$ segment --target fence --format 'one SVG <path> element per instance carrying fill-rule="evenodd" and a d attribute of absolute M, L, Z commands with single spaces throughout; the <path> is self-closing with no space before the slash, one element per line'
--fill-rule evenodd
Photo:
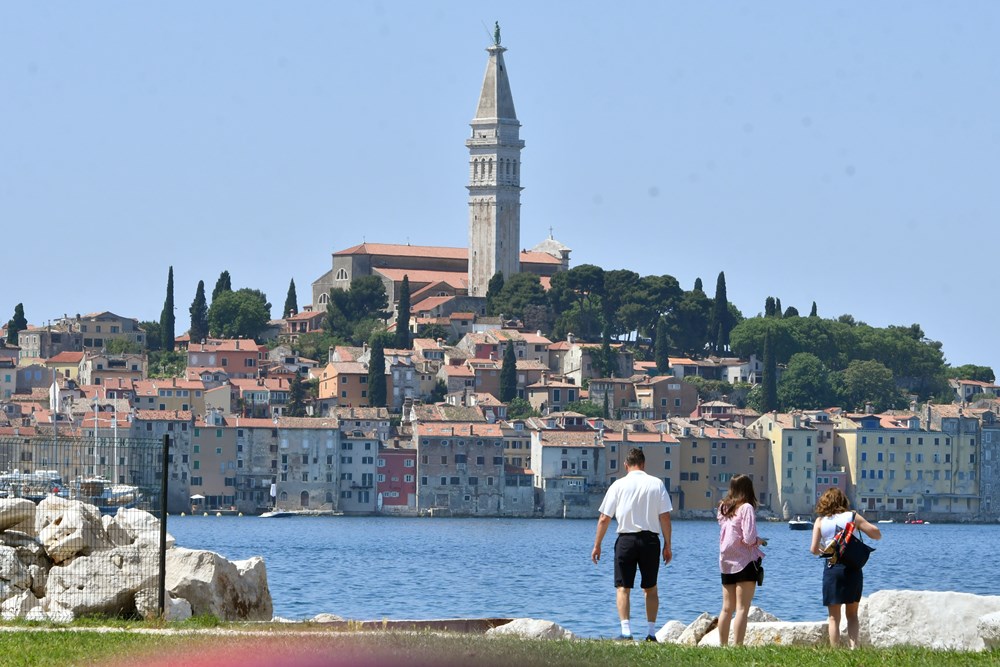
<path fill-rule="evenodd" d="M 2 531 L 20 531 L 40 542 L 46 555 L 43 565 L 50 568 L 45 578 L 30 576 L 17 587 L 0 588 L 0 599 L 29 590 L 38 598 L 47 596 L 35 580 L 48 580 L 48 607 L 59 606 L 75 612 L 131 616 L 137 614 L 135 596 L 121 595 L 122 580 L 144 591 L 147 614 L 152 603 L 162 616 L 165 578 L 166 496 L 165 456 L 169 440 L 123 437 L 84 437 L 55 434 L 0 437 L 0 506 L 5 506 L 6 515 L 0 511 L 0 544 L 15 545 L 18 539 Z M 133 540 L 138 548 L 128 567 L 105 569 L 78 565 L 74 561 L 108 549 L 129 545 Z M 86 572 L 72 599 L 53 599 L 53 580 L 65 585 L 64 579 L 81 570 Z M 122 509 L 139 508 L 159 519 L 159 532 L 149 523 L 110 521 Z M 82 502 L 95 508 L 97 512 L 82 512 L 81 516 L 55 521 L 60 511 L 56 498 Z M 23 499 L 53 507 L 53 511 L 41 514 L 24 512 L 25 519 L 34 514 L 34 521 L 20 521 L 10 512 L 26 506 L 15 499 Z M 112 598 L 116 601 L 106 609 L 87 609 L 84 598 L 95 600 Z"/>

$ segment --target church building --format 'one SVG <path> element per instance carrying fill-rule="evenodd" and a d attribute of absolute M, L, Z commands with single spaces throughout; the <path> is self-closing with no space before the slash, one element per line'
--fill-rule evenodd
<path fill-rule="evenodd" d="M 550 236 L 531 250 L 520 249 L 521 152 L 525 142 L 519 138 L 520 123 L 517 119 L 498 29 L 493 44 L 487 48 L 488 61 L 470 138 L 466 142 L 469 152 L 469 201 L 468 248 L 366 242 L 332 253 L 332 269 L 312 283 L 312 303 L 315 310 L 325 309 L 332 288 L 349 289 L 352 279 L 372 275 L 382 278 L 391 306 L 396 304 L 403 276 L 408 276 L 412 305 L 427 297 L 485 297 L 490 279 L 499 271 L 507 278 L 519 272 L 538 274 L 546 289 L 552 274 L 569 269 L 570 249 Z M 457 299 L 463 310 L 468 308 L 470 299 Z M 480 312 L 486 307 L 482 300 Z"/>

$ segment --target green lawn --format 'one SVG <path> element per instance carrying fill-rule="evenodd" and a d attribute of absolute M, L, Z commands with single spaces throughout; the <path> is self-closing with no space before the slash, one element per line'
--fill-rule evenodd
<path fill-rule="evenodd" d="M 604 667 L 716 665 L 740 667 L 767 666 L 865 667 L 915 665 L 939 666 L 994 665 L 1000 661 L 1000 653 L 956 653 L 909 649 L 855 651 L 785 647 L 712 649 L 638 643 L 626 644 L 606 640 L 568 641 L 534 641 L 455 634 L 376 632 L 366 633 L 330 632 L 319 627 L 294 629 L 271 626 L 262 634 L 235 635 L 204 634 L 215 630 L 192 630 L 193 634 L 147 634 L 117 630 L 102 633 L 90 628 L 47 631 L 36 627 L 0 632 L 0 665 L 110 665 L 248 667 L 259 665 L 289 665 L 293 667 L 422 666 L 494 665 L 507 667 L 523 665 L 590 665 Z"/>

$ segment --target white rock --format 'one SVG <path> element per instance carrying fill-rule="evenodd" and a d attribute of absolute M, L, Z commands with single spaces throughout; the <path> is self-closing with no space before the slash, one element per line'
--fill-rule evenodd
<path fill-rule="evenodd" d="M 156 588 L 145 588 L 136 593 L 135 599 L 136 611 L 142 618 L 149 619 L 155 618 L 159 615 L 158 602 L 158 592 Z M 173 598 L 169 592 L 165 592 L 164 605 L 164 620 L 169 621 L 182 621 L 192 617 L 191 604 L 185 600 Z"/>
<path fill-rule="evenodd" d="M 45 605 L 50 614 L 56 608 L 68 610 L 77 616 L 88 614 L 101 614 L 114 615 L 129 614 L 135 612 L 135 595 L 141 589 L 154 586 L 158 579 L 154 561 L 143 558 L 138 548 L 130 546 L 116 548 L 76 558 L 66 566 L 54 567 L 49 571 L 46 589 Z"/>
<path fill-rule="evenodd" d="M 22 498 L 5 498 L 0 500 L 0 532 L 24 524 L 33 523 L 36 511 L 36 504 L 30 500 Z"/>
<path fill-rule="evenodd" d="M 41 606 L 38 599 L 29 589 L 6 599 L 0 605 L 0 618 L 6 621 L 13 620 L 25 616 L 33 609 Z"/>
<path fill-rule="evenodd" d="M 243 561 L 231 562 L 213 552 L 175 548 L 167 551 L 166 564 L 166 587 L 173 596 L 187 600 L 191 605 L 193 615 L 212 615 L 222 620 L 245 620 L 268 621 L 273 617 L 273 605 L 267 583 L 266 570 L 263 559 L 256 557 Z"/>
<path fill-rule="evenodd" d="M 525 638 L 536 639 L 574 639 L 573 633 L 553 622 L 539 619 L 523 618 L 517 618 L 506 624 L 489 629 L 485 634 L 494 636 L 503 635 L 512 635 Z"/>
<path fill-rule="evenodd" d="M 659 643 L 676 643 L 679 638 L 684 631 L 686 627 L 682 622 L 675 620 L 670 620 L 657 631 L 655 635 Z"/>
<path fill-rule="evenodd" d="M 810 622 L 764 622 L 748 623 L 745 635 L 744 644 L 750 646 L 790 645 L 795 646 L 819 646 L 828 645 L 827 625 L 826 621 Z M 714 628 L 702 638 L 698 646 L 720 646 L 720 641 L 718 629 Z M 730 643 L 733 643 L 732 625 L 730 631 Z"/>
<path fill-rule="evenodd" d="M 777 622 L 781 620 L 757 606 L 750 606 L 748 613 L 748 622 L 755 622 L 759 623 L 770 622 Z"/>
<path fill-rule="evenodd" d="M 160 537 L 160 519 L 149 512 L 136 508 L 119 508 L 116 514 L 109 523 L 117 529 L 123 529 L 131 539 L 130 543 L 138 543 L 158 548 Z M 168 549 L 175 547 L 175 540 L 168 532 L 166 539 Z"/>
<path fill-rule="evenodd" d="M 344 618 L 333 614 L 327 613 L 319 613 L 310 620 L 315 623 L 322 623 L 341 622 L 345 620 Z"/>
<path fill-rule="evenodd" d="M 31 588 L 31 574 L 28 568 L 24 566 L 17 556 L 17 552 L 15 548 L 8 546 L 0 546 L 0 580 L 5 588 L 11 589 L 6 594 L 0 593 L 1 598 L 27 590 Z"/>
<path fill-rule="evenodd" d="M 867 630 L 872 647 L 883 648 L 900 645 L 908 645 L 935 649 L 972 650 L 982 650 L 986 645 L 978 633 L 977 623 L 980 617 L 1000 610 L 1000 596 L 980 596 L 971 594 L 951 592 L 886 590 L 877 592 L 868 598 L 866 621 Z"/>
<path fill-rule="evenodd" d="M 718 618 L 706 612 L 704 612 L 688 625 L 678 638 L 676 643 L 691 646 L 697 645 L 710 630 L 716 627 Z"/>
<path fill-rule="evenodd" d="M 70 501 L 53 496 L 50 496 L 39 504 L 39 510 L 36 514 L 36 528 L 38 528 L 38 538 L 50 558 L 56 563 L 60 563 L 79 555 L 88 555 L 96 551 L 108 549 L 113 546 L 104 529 L 99 511 L 94 507 L 78 501 Z M 51 499 L 57 499 L 43 510 L 42 506 Z"/>
<path fill-rule="evenodd" d="M 983 641 L 985 650 L 990 650 L 1000 648 L 1000 612 L 994 612 L 984 615 L 979 618 L 977 622 L 977 630 L 980 637 Z"/>

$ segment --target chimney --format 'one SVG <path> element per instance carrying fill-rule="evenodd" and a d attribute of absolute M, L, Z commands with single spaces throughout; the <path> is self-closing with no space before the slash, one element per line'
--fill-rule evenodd
<path fill-rule="evenodd" d="M 566 336 L 566 339 L 569 344 L 574 344 L 575 340 L 575 336 L 572 332 L 568 332 Z"/>

